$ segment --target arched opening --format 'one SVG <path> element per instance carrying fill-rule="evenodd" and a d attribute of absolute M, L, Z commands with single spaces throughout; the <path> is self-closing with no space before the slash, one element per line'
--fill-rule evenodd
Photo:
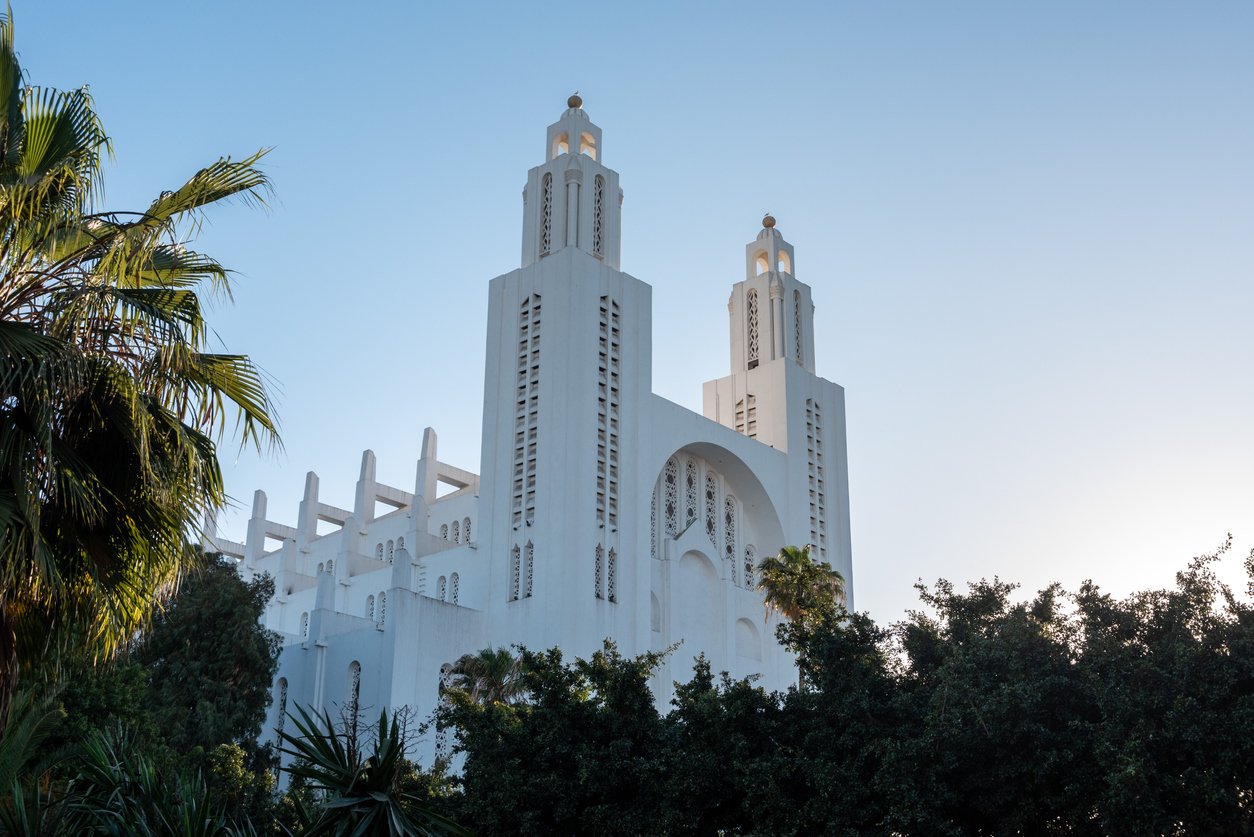
<path fill-rule="evenodd" d="M 446 601 L 447 591 L 447 578 L 444 576 L 440 576 L 437 583 L 437 598 L 442 601 Z"/>
<path fill-rule="evenodd" d="M 366 601 L 365 614 L 367 619 L 373 621 L 375 614 L 375 599 L 374 595 L 368 595 Z"/>
<path fill-rule="evenodd" d="M 597 160 L 597 147 L 595 138 L 590 132 L 582 132 L 580 139 L 580 153 L 588 156 L 593 160 Z"/>
<path fill-rule="evenodd" d="M 559 134 L 555 137 L 551 151 L 551 159 L 563 154 L 568 153 L 570 144 L 568 135 L 564 132 Z"/>
<path fill-rule="evenodd" d="M 463 519 L 462 533 L 465 544 L 471 542 L 471 518 L 467 517 Z"/>
<path fill-rule="evenodd" d="M 459 592 L 460 584 L 459 573 L 453 572 L 450 577 L 450 595 L 451 603 L 455 605 L 459 603 Z"/>
<path fill-rule="evenodd" d="M 737 656 L 749 660 L 760 661 L 762 657 L 762 648 L 761 639 L 757 627 L 748 619 L 742 618 L 737 621 L 735 628 L 735 647 Z"/>
<path fill-rule="evenodd" d="M 780 250 L 778 254 L 777 269 L 779 272 L 791 274 L 792 272 L 791 256 L 785 250 Z"/>
<path fill-rule="evenodd" d="M 727 665 L 718 651 L 725 646 L 722 585 L 717 568 L 708 555 L 700 551 L 690 550 L 681 557 L 674 572 L 672 591 L 671 629 L 668 638 L 671 642 L 682 640 L 683 644 L 676 656 L 677 672 L 689 672 L 694 657 L 704 652 L 716 671 Z"/>
<path fill-rule="evenodd" d="M 755 256 L 756 272 L 757 275 L 761 275 L 770 271 L 770 263 L 766 251 L 761 251 Z"/>

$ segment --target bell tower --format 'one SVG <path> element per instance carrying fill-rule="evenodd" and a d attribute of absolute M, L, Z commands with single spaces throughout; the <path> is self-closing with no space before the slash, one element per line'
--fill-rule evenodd
<path fill-rule="evenodd" d="M 617 270 L 620 266 L 621 193 L 617 173 L 603 165 L 602 133 L 582 108 L 582 99 L 576 94 L 567 99 L 568 109 L 546 131 L 545 163 L 530 170 L 523 194 L 524 216 L 521 266 L 526 267 L 567 247 L 577 247 Z"/>
<path fill-rule="evenodd" d="M 729 302 L 731 375 L 703 385 L 703 415 L 773 448 L 787 452 L 792 497 L 789 531 L 807 532 L 816 558 L 829 561 L 849 579 L 848 489 L 843 388 L 816 375 L 814 351 L 814 308 L 810 287 L 796 278 L 794 250 L 777 228 L 774 216 L 764 216 L 761 231 L 746 247 L 746 277 L 733 285 Z"/>
<path fill-rule="evenodd" d="M 547 128 L 543 162 L 529 171 L 525 191 L 521 266 L 489 283 L 478 557 L 488 565 L 487 617 L 494 633 L 534 648 L 562 647 L 583 655 L 595 651 L 603 637 L 640 633 L 639 613 L 648 613 L 649 579 L 648 549 L 640 540 L 647 537 L 648 501 L 631 489 L 640 483 L 651 394 L 651 293 L 648 285 L 619 270 L 621 199 L 618 174 L 604 165 L 602 135 L 574 94 L 558 120 Z"/>

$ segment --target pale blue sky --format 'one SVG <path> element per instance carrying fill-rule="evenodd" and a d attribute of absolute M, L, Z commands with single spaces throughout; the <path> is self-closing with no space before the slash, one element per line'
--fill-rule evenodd
<path fill-rule="evenodd" d="M 1115 592 L 1170 584 L 1174 571 L 1233 531 L 1242 555 L 1254 542 L 1254 5 L 1247 2 L 975 2 L 516 4 L 14 1 L 18 47 L 32 82 L 64 87 L 89 83 L 118 152 L 108 176 L 107 206 L 134 210 L 218 156 L 275 147 L 265 164 L 277 191 L 269 213 L 237 207 L 214 213 L 199 245 L 240 272 L 235 308 L 220 307 L 214 322 L 227 347 L 249 352 L 279 383 L 286 453 L 266 460 L 247 453 L 226 464 L 229 491 L 246 507 L 256 486 L 268 490 L 272 518 L 293 521 L 306 470 L 319 472 L 326 501 L 350 505 L 361 449 L 374 448 L 383 480 L 410 489 L 423 425 L 436 427 L 444 460 L 478 468 L 487 280 L 518 265 L 524 173 L 542 159 L 544 131 L 578 87 L 625 190 L 623 268 L 654 286 L 654 391 L 699 411 L 701 382 L 727 373 L 727 296 L 765 209 L 797 250 L 797 276 L 815 288 L 818 372 L 846 387 L 857 604 L 885 622 L 914 605 L 915 579 L 1003 577 L 1033 588 L 1091 577 Z M 240 538 L 247 513 L 241 510 L 223 528 Z M 1238 554 L 1224 574 L 1239 579 Z"/>

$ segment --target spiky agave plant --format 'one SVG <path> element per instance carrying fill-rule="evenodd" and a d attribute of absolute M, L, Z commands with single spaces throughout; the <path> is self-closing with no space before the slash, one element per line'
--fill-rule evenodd
<path fill-rule="evenodd" d="M 303 833 L 309 837 L 316 835 L 459 835 L 468 833 L 452 822 L 428 809 L 420 801 L 402 792 L 400 784 L 407 766 L 399 725 L 381 712 L 371 752 L 363 753 L 356 735 L 337 732 L 328 714 L 313 715 L 298 705 L 297 715 L 289 714 L 296 732 L 282 731 L 280 752 L 294 759 L 285 770 L 321 795 L 319 810 L 311 817 Z"/>

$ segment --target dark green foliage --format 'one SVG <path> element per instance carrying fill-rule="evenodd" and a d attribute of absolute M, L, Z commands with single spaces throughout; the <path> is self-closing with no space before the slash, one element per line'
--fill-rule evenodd
<path fill-rule="evenodd" d="M 565 662 L 557 651 L 522 654 L 525 702 L 483 705 L 456 694 L 441 719 L 456 729 L 466 765 L 450 809 L 482 833 L 713 834 L 1139 835 L 1144 834 L 1238 835 L 1254 833 L 1254 558 L 1246 562 L 1252 585 L 1241 598 L 1218 582 L 1211 568 L 1218 555 L 1195 558 L 1173 589 L 1114 599 L 1088 583 L 1073 595 L 1052 586 L 1026 601 L 1016 602 L 1012 584 L 980 581 L 961 593 L 945 580 L 919 590 L 924 609 L 891 628 L 878 627 L 865 615 L 813 607 L 779 629 L 780 640 L 798 654 L 807 687 L 770 695 L 749 682 L 714 676 L 703 659 L 690 682 L 677 685 L 672 709 L 660 717 L 646 687 L 659 657 L 621 658 L 611 645 L 588 661 Z"/>
<path fill-rule="evenodd" d="M 453 704 L 442 711 L 443 722 L 457 727 L 466 757 L 462 782 L 467 790 L 457 810 L 457 821 L 484 833 L 552 834 L 557 833 L 637 834 L 665 832 L 658 805 L 665 779 L 662 757 L 665 745 L 665 727 L 655 710 L 648 682 L 662 655 L 651 654 L 627 660 L 608 642 L 604 651 L 566 665 L 559 650 L 536 653 L 523 650 L 521 665 L 524 688 L 530 697 L 527 705 L 477 704 L 463 693 L 453 693 Z"/>
<path fill-rule="evenodd" d="M 290 797 L 297 809 L 295 819 L 301 824 L 300 833 L 308 835 L 430 835 L 465 833 L 450 821 L 427 809 L 422 800 L 405 792 L 404 787 L 411 780 L 411 767 L 405 758 L 399 725 L 381 713 L 370 755 L 363 753 L 355 734 L 336 732 L 329 715 L 311 716 L 303 707 L 297 707 L 297 714 L 290 718 L 298 734 L 283 732 L 281 736 L 285 745 L 280 751 L 296 759 L 286 771 L 314 794 L 298 793 Z M 306 800 L 315 801 L 318 810 L 309 812 Z"/>
<path fill-rule="evenodd" d="M 157 616 L 136 647 L 132 658 L 150 675 L 144 705 L 170 747 L 179 753 L 208 752 L 221 743 L 238 743 L 252 756 L 267 708 L 281 640 L 277 633 L 259 628 L 258 621 L 275 588 L 268 575 L 244 583 L 231 563 L 212 557 L 185 581 L 178 595 Z"/>

